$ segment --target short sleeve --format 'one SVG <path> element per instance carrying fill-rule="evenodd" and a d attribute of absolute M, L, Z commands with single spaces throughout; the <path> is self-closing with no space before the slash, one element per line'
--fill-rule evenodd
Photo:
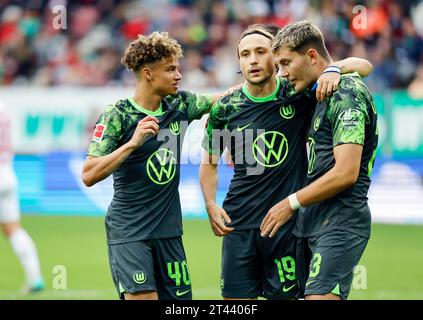
<path fill-rule="evenodd" d="M 196 119 L 200 119 L 203 115 L 209 113 L 212 106 L 212 102 L 213 100 L 211 95 L 203 94 L 199 94 L 193 93 L 186 91 L 182 91 L 179 93 L 182 98 L 182 101 L 184 105 L 184 109 L 190 122 Z"/>
<path fill-rule="evenodd" d="M 335 93 L 331 101 L 329 108 L 328 116 L 332 126 L 332 130 L 333 146 L 344 144 L 357 144 L 364 145 L 365 137 L 365 130 L 366 122 L 368 122 L 368 116 L 366 102 L 358 96 L 351 92 L 349 93 Z"/>
<path fill-rule="evenodd" d="M 221 115 L 224 114 L 224 105 L 217 101 L 214 105 L 210 112 L 207 122 L 202 141 L 202 145 L 203 149 L 207 151 L 211 155 L 215 155 L 219 156 L 224 152 L 225 147 L 221 138 L 221 131 L 227 128 L 224 120 Z"/>
<path fill-rule="evenodd" d="M 119 141 L 121 140 L 122 134 L 122 118 L 120 113 L 115 106 L 112 105 L 107 107 L 105 111 L 101 114 L 95 126 L 91 142 L 89 146 L 88 155 L 96 157 L 100 157 L 111 153 L 118 148 Z"/>

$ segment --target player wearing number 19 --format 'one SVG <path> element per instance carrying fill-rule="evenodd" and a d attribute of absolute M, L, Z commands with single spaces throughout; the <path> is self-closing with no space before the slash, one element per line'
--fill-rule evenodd
<path fill-rule="evenodd" d="M 83 171 L 83 181 L 89 187 L 113 174 L 114 184 L 114 195 L 106 216 L 106 228 L 110 266 L 114 282 L 121 298 L 130 299 L 192 299 L 191 285 L 186 258 L 182 242 L 182 224 L 181 209 L 178 190 L 181 143 L 184 137 L 185 130 L 181 130 L 181 122 L 190 122 L 199 118 L 210 110 L 214 97 L 178 91 L 178 85 L 182 77 L 178 70 L 179 62 L 182 52 L 180 45 L 165 33 L 155 32 L 148 36 L 140 36 L 129 45 L 121 61 L 136 74 L 136 89 L 134 97 L 121 100 L 107 107 L 98 120 Z"/>
<path fill-rule="evenodd" d="M 200 169 L 200 180 L 212 229 L 216 236 L 223 236 L 221 282 L 222 296 L 226 299 L 255 299 L 261 295 L 269 299 L 293 299 L 298 291 L 295 260 L 295 242 L 292 232 L 295 225 L 295 219 L 291 219 L 278 233 L 274 239 L 261 238 L 259 227 L 264 216 L 271 207 L 305 183 L 307 162 L 306 145 L 306 133 L 316 101 L 310 90 L 305 93 L 297 94 L 288 80 L 277 77 L 275 70 L 275 63 L 271 50 L 272 35 L 261 27 L 253 25 L 243 32 L 238 43 L 238 57 L 242 74 L 246 81 L 242 87 L 218 100 L 211 110 L 203 147 L 207 151 L 206 158 Z M 234 165 L 234 174 L 222 208 L 216 204 L 216 194 L 218 175 L 217 163 L 225 148 L 229 149 Z M 331 84 L 339 82 L 339 74 L 330 73 Z M 231 136 L 225 138 L 225 132 Z"/>
<path fill-rule="evenodd" d="M 299 237 L 297 256 L 300 283 L 305 295 L 306 299 L 347 299 L 352 281 L 354 267 L 358 262 L 367 244 L 370 233 L 371 221 L 370 212 L 367 202 L 367 194 L 370 184 L 370 178 L 375 158 L 378 139 L 377 112 L 371 94 L 359 76 L 355 74 L 342 75 L 338 90 L 332 96 L 317 104 L 309 134 L 309 158 L 307 186 L 292 194 L 271 208 L 261 224 L 262 235 L 274 235 L 281 226 L 292 219 L 293 210 L 300 208 L 294 233 Z M 297 22 L 282 29 L 276 37 L 272 47 L 276 61 L 282 69 L 282 75 L 295 80 L 295 89 L 300 92 L 316 81 L 320 73 L 331 63 L 331 59 L 325 47 L 323 37 L 319 29 L 307 22 Z"/>

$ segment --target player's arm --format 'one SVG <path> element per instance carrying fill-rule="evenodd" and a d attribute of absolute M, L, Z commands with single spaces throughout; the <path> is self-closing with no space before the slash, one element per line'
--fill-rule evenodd
<path fill-rule="evenodd" d="M 354 185 L 357 180 L 359 173 L 363 146 L 358 144 L 344 144 L 334 147 L 334 153 L 335 163 L 334 167 L 321 177 L 306 187 L 296 192 L 297 199 L 302 206 L 306 207 L 311 205 L 331 198 Z M 269 210 L 260 227 L 262 236 L 266 236 L 273 237 L 277 230 L 290 219 L 294 212 L 291 208 L 288 198 L 286 198 Z"/>
<path fill-rule="evenodd" d="M 368 61 L 368 60 L 356 57 L 348 57 L 348 58 L 334 62 L 333 65 L 339 67 L 341 71 L 341 74 L 357 72 L 359 73 L 361 77 L 366 77 L 372 72 L 373 68 L 372 64 Z"/>
<path fill-rule="evenodd" d="M 188 118 L 190 122 L 196 119 L 200 119 L 204 114 L 208 114 L 215 103 L 222 97 L 232 93 L 235 90 L 241 87 L 242 84 L 231 87 L 226 90 L 212 95 L 206 94 L 198 94 L 186 91 L 181 91 L 180 94 L 184 102 L 187 107 Z"/>
<path fill-rule="evenodd" d="M 363 146 L 359 144 L 343 144 L 337 146 L 333 149 L 335 161 L 334 167 L 321 177 L 308 186 L 297 192 L 297 198 L 301 205 L 306 207 L 311 205 L 331 198 L 354 185 L 356 182 L 359 175 Z"/>
<path fill-rule="evenodd" d="M 233 231 L 233 228 L 226 226 L 224 222 L 231 223 L 231 220 L 224 209 L 217 205 L 216 200 L 216 196 L 218 181 L 218 163 L 220 156 L 209 154 L 208 152 L 204 152 L 203 158 L 200 167 L 199 175 L 200 179 L 200 183 L 210 224 L 213 232 L 216 236 L 224 236 Z"/>
<path fill-rule="evenodd" d="M 217 236 L 224 236 L 234 229 L 226 226 L 225 223 L 231 223 L 231 221 L 224 209 L 217 205 L 216 200 L 216 196 L 218 181 L 218 162 L 225 148 L 221 143 L 219 131 L 225 127 L 225 119 L 220 115 L 224 114 L 224 110 L 225 106 L 218 101 L 214 106 L 210 113 L 207 123 L 205 133 L 202 142 L 202 146 L 205 151 L 203 156 L 199 174 L 201 187 L 209 220 L 213 233 Z"/>
<path fill-rule="evenodd" d="M 341 74 L 357 72 L 359 73 L 361 77 L 366 77 L 372 72 L 373 68 L 372 64 L 368 60 L 355 57 L 350 57 L 345 59 L 337 61 L 331 64 L 331 66 L 335 66 L 339 68 Z M 329 72 L 321 74 L 317 82 L 316 97 L 318 101 L 324 101 L 327 95 L 329 98 L 333 92 L 337 90 L 340 80 L 340 74 L 335 72 Z"/>
<path fill-rule="evenodd" d="M 128 143 L 125 144 L 113 152 L 107 155 L 99 157 L 92 156 L 88 155 L 84 164 L 83 168 L 82 179 L 84 183 L 88 188 L 103 180 L 113 173 L 131 153 L 136 149 Z"/>
<path fill-rule="evenodd" d="M 151 116 L 147 116 L 139 122 L 130 141 L 126 143 L 112 152 L 106 155 L 97 157 L 92 155 L 88 155 L 83 167 L 82 178 L 85 185 L 89 187 L 106 178 L 116 170 L 125 160 L 131 153 L 142 145 L 148 135 L 156 135 L 159 130 L 158 119 Z"/>
<path fill-rule="evenodd" d="M 273 236 L 279 228 L 289 220 L 293 214 L 293 208 L 297 208 L 301 206 L 308 206 L 331 198 L 355 184 L 359 174 L 360 169 L 362 152 L 365 139 L 365 124 L 368 120 L 368 115 L 366 107 L 366 101 L 360 99 L 360 97 L 352 93 L 342 93 L 337 92 L 338 96 L 333 98 L 328 111 L 327 116 L 332 128 L 332 140 L 335 164 L 330 170 L 309 185 L 286 198 L 271 208 L 261 224 L 261 232 L 263 236 Z M 342 116 L 346 112 L 350 112 L 350 116 L 346 117 Z"/>

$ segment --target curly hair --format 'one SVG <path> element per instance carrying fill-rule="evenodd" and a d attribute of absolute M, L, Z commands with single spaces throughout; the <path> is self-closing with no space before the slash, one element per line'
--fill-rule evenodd
<path fill-rule="evenodd" d="M 181 58 L 183 54 L 183 50 L 176 40 L 172 38 L 170 38 L 167 32 L 154 32 L 147 36 L 143 35 L 139 35 L 137 39 L 131 42 L 125 52 L 120 62 L 127 67 L 126 68 L 135 72 L 139 71 L 144 65 L 173 57 Z"/>

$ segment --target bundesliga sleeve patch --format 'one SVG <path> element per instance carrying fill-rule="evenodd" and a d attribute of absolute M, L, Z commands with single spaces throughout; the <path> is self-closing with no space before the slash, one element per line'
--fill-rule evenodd
<path fill-rule="evenodd" d="M 359 124 L 361 116 L 361 114 L 360 110 L 349 108 L 349 109 L 342 112 L 341 113 L 338 118 L 341 123 L 343 128 L 346 130 L 350 130 L 354 128 Z"/>
<path fill-rule="evenodd" d="M 93 138 L 92 140 L 97 142 L 101 142 L 102 138 L 103 138 L 106 127 L 105 125 L 101 124 L 96 124 L 94 131 Z"/>

